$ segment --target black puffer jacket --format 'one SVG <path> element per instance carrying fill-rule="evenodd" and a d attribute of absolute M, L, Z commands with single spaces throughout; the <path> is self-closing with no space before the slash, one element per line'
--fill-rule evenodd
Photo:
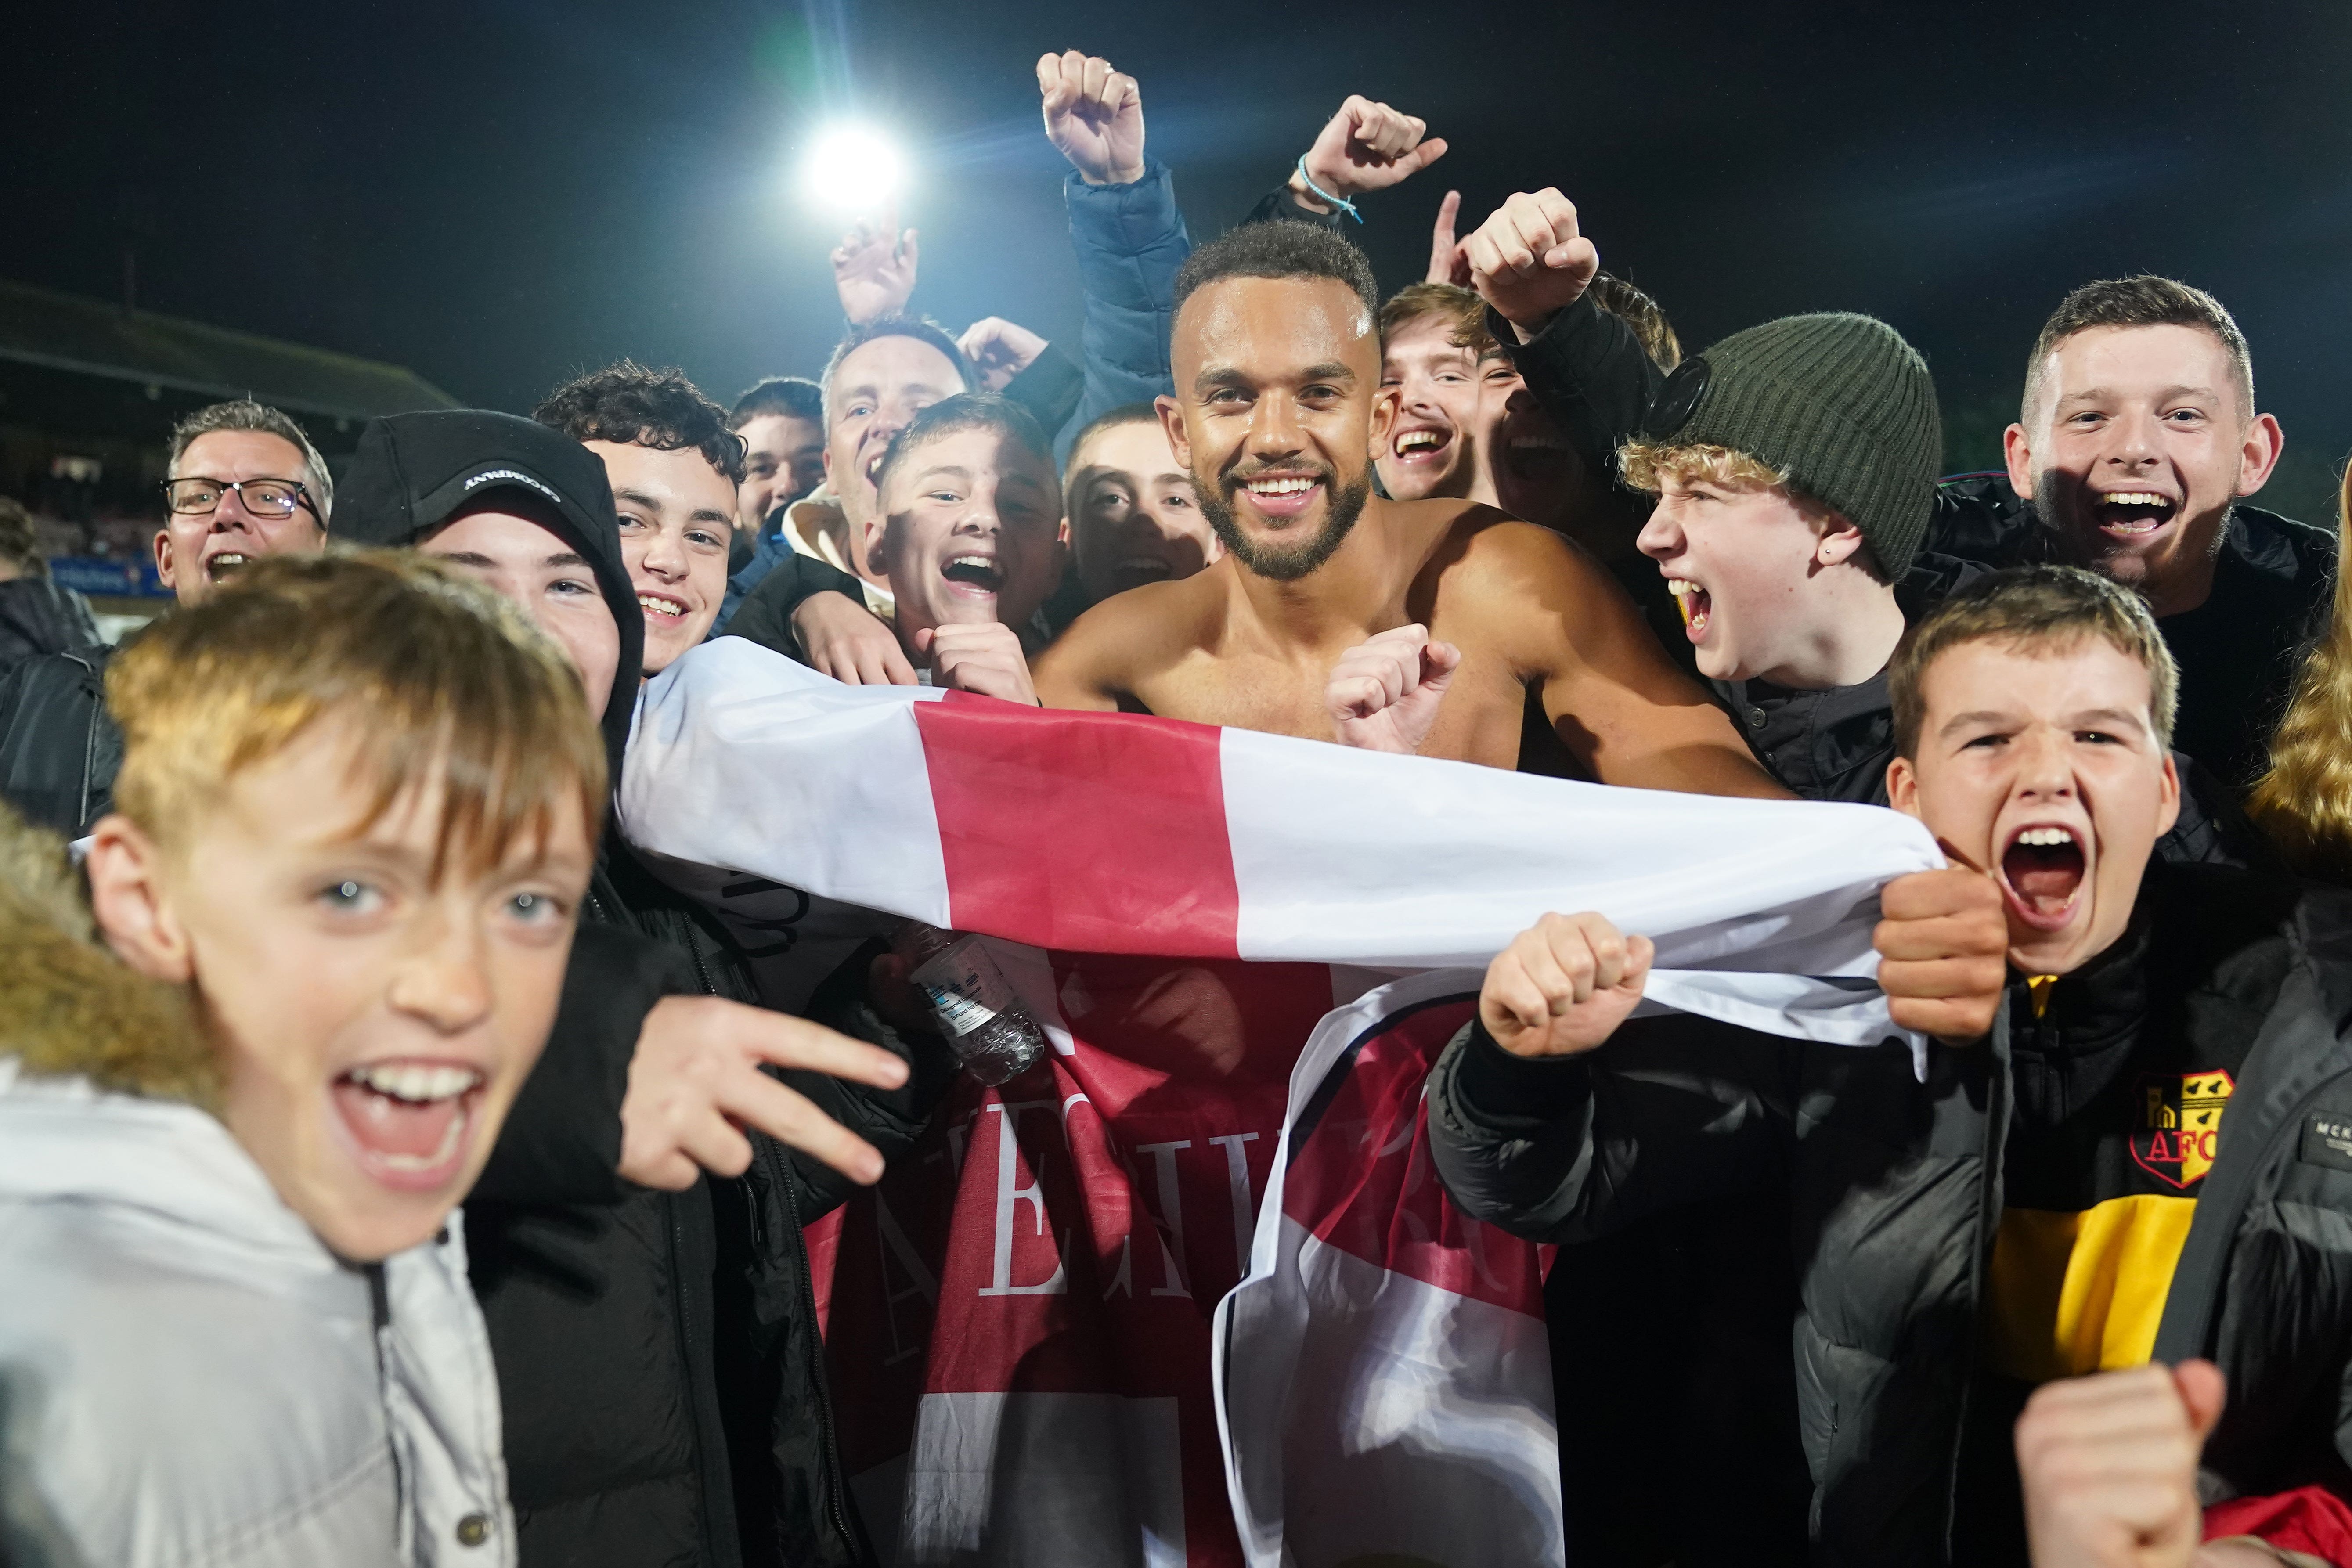
<path fill-rule="evenodd" d="M 0 680 L 0 793 L 29 821 L 72 839 L 111 808 L 111 788 L 121 761 L 122 738 L 104 705 L 104 671 L 116 648 L 99 645 L 28 658 Z"/>
<path fill-rule="evenodd" d="M 87 598 L 43 575 L 0 582 L 0 677 L 30 658 L 98 645 L 101 640 Z"/>
<path fill-rule="evenodd" d="M 1646 1214 L 1780 1179 L 1794 1193 L 1792 1243 L 1803 1274 L 1796 1372 L 1806 1451 L 1814 1483 L 1815 1561 L 1837 1565 L 1950 1562 L 1964 1426 L 1977 1384 L 1978 1310 L 2002 1196 L 2012 1032 L 2032 1021 L 2019 984 L 1982 1046 L 1931 1049 L 1927 1082 L 1916 1081 L 1905 1047 L 1839 1047 L 1773 1039 L 1686 1016 L 1636 1021 L 1591 1055 L 1537 1061 L 1510 1057 L 1475 1029 L 1453 1042 L 1430 1081 L 1432 1153 L 1449 1193 L 1469 1212 L 1521 1236 L 1561 1242 L 1601 1234 Z M 2211 1356 L 2230 1377 L 2231 1403 L 2204 1453 L 2208 1500 L 2321 1483 L 2352 1489 L 2352 898 L 2218 868 L 2150 868 L 2144 994 L 2179 1016 L 2191 1042 L 2216 1029 L 2251 1042 L 2164 1308 L 2154 1357 Z"/>

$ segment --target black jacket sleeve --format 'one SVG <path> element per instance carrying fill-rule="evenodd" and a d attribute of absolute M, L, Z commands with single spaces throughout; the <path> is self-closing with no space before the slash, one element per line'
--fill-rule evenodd
<path fill-rule="evenodd" d="M 1026 408 L 1036 418 L 1050 445 L 1078 407 L 1084 394 L 1086 376 L 1082 367 L 1050 342 L 1033 362 L 1014 375 L 1003 393 L 1006 398 Z"/>
<path fill-rule="evenodd" d="M 629 1190 L 617 1173 L 621 1149 L 621 1112 L 630 1062 L 646 1016 L 663 996 L 698 990 L 683 956 L 673 947 L 619 926 L 583 922 L 576 932 L 557 1016 L 545 1049 L 513 1105 L 481 1177 L 468 1197 L 474 1201 L 523 1206 L 614 1202 Z"/>
<path fill-rule="evenodd" d="M 807 1016 L 814 1021 L 887 1049 L 908 1063 L 909 1078 L 899 1089 L 887 1091 L 809 1072 L 789 1071 L 781 1075 L 785 1082 L 845 1127 L 871 1142 L 887 1160 L 894 1160 L 919 1137 L 959 1070 L 954 1054 L 936 1035 L 901 1032 L 883 1019 L 865 1000 L 866 979 L 874 958 L 886 949 L 878 941 L 866 944 L 838 967 L 811 997 Z M 796 1150 L 786 1150 L 799 1179 L 800 1224 L 810 1224 L 851 1196 L 857 1187 L 849 1178 Z"/>
<path fill-rule="evenodd" d="M 1589 293 L 1558 313 L 1532 341 L 1521 344 L 1514 327 L 1489 306 L 1485 325 L 1511 357 L 1531 393 L 1553 416 L 1592 474 L 1614 474 L 1614 454 L 1626 440 L 1640 433 L 1664 376 L 1627 322 L 1599 307 Z"/>
<path fill-rule="evenodd" d="M 1598 1051 L 1570 1058 L 1525 1058 L 1507 1053 L 1477 1022 L 1451 1042 L 1429 1080 L 1429 1123 L 1433 1162 L 1448 1194 L 1469 1214 L 1519 1237 L 1546 1243 L 1591 1239 L 1668 1207 L 1738 1194 L 1785 1165 L 1792 1098 L 1787 1088 L 1799 1045 L 1688 1015 L 1632 1020 Z"/>
<path fill-rule="evenodd" d="M 824 561 L 796 552 L 779 563 L 743 600 L 728 624 L 726 635 L 741 637 L 795 659 L 803 660 L 803 655 L 790 618 L 803 602 L 820 592 L 838 592 L 863 608 L 863 589 L 857 579 Z"/>

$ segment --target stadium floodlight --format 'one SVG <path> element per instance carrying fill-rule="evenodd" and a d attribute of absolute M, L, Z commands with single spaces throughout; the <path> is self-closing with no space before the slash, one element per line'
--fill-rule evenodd
<path fill-rule="evenodd" d="M 844 212 L 878 209 L 901 192 L 905 177 L 905 161 L 898 148 L 879 133 L 863 125 L 845 124 L 830 128 L 813 140 L 803 168 L 803 186 L 810 198 L 827 208 Z"/>

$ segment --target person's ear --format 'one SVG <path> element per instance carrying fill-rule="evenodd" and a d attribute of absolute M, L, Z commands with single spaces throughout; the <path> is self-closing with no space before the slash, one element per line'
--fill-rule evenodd
<path fill-rule="evenodd" d="M 2026 430 L 2021 424 L 2011 424 L 2006 427 L 2003 437 L 2003 450 L 2008 477 L 2012 489 L 2021 498 L 2031 499 L 2033 492 L 2029 443 Z"/>
<path fill-rule="evenodd" d="M 1859 527 L 1836 512 L 1829 512 L 1822 517 L 1814 552 L 1814 561 L 1822 566 L 1833 566 L 1852 560 L 1864 549 L 1864 542 Z"/>
<path fill-rule="evenodd" d="M 2234 494 L 2242 498 L 2254 494 L 2266 483 L 2283 454 L 2284 441 L 2283 428 L 2273 415 L 2262 414 L 2250 422 L 2245 433 L 2242 448 L 2240 471 Z"/>
<path fill-rule="evenodd" d="M 1154 406 L 1175 458 L 1180 466 L 1190 471 L 1192 467 L 1189 438 L 1185 430 L 1181 409 L 1171 396 L 1162 395 L 1155 398 Z"/>
<path fill-rule="evenodd" d="M 1376 457 L 1387 452 L 1390 436 L 1400 415 L 1402 395 L 1401 386 L 1382 385 L 1377 389 L 1371 408 L 1370 454 Z"/>
<path fill-rule="evenodd" d="M 152 541 L 152 546 L 157 575 L 162 585 L 166 588 L 175 588 L 174 576 L 174 558 L 170 529 L 166 526 L 156 531 Z"/>
<path fill-rule="evenodd" d="M 84 864 L 94 917 L 110 947 L 130 968 L 151 978 L 179 984 L 194 978 L 194 954 L 188 935 L 173 910 L 164 884 L 163 855 L 157 846 L 126 816 L 112 813 L 95 825 Z"/>
<path fill-rule="evenodd" d="M 1915 765 L 1909 758 L 1898 754 L 1889 762 L 1886 775 L 1888 803 L 1891 807 L 1916 819 L 1922 819 L 1917 798 L 1917 779 Z"/>
<path fill-rule="evenodd" d="M 2174 756 L 2168 750 L 2163 755 L 2161 771 L 2162 780 L 2156 834 L 2159 837 L 2169 832 L 2178 821 L 2180 801 L 2180 782 Z"/>

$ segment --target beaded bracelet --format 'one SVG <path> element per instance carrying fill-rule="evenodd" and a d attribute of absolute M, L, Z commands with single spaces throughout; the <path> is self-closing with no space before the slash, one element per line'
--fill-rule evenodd
<path fill-rule="evenodd" d="M 1297 170 L 1299 177 L 1312 195 L 1335 209 L 1345 213 L 1360 225 L 1363 221 L 1355 205 L 1351 202 L 1326 192 L 1319 187 L 1307 172 L 1303 154 L 1298 161 Z"/>

